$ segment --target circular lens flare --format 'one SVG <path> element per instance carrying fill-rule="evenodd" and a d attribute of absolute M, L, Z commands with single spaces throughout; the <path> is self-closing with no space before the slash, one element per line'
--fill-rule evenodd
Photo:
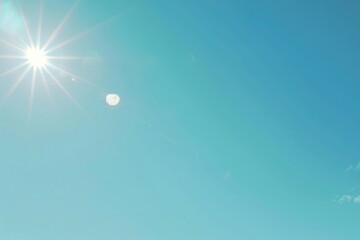
<path fill-rule="evenodd" d="M 120 103 L 120 99 L 119 95 L 115 94 L 107 94 L 106 97 L 106 101 L 109 106 L 116 106 Z"/>
<path fill-rule="evenodd" d="M 30 65 L 35 68 L 41 68 L 45 66 L 48 62 L 47 56 L 46 56 L 45 52 L 38 48 L 29 48 L 26 53 L 26 57 Z"/>

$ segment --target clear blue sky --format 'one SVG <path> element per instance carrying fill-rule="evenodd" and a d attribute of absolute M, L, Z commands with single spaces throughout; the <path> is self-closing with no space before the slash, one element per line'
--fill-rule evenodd
<path fill-rule="evenodd" d="M 55 45 L 122 12 L 126 13 L 58 50 L 56 54 L 97 57 L 84 61 L 57 61 L 59 65 L 94 85 L 72 80 L 65 74 L 53 73 L 79 104 L 83 112 L 49 79 L 50 98 L 40 80 L 36 81 L 32 112 L 29 118 L 31 77 L 27 77 L 0 109 L 0 239 L 9 240 L 202 240 L 320 240 L 358 240 L 360 204 L 360 169 L 357 165 L 360 160 L 359 58 L 360 24 L 359 5 L 356 1 L 338 0 L 323 1 L 245 0 L 232 1 L 124 0 L 82 0 L 52 43 Z M 41 37 L 45 41 L 73 4 L 72 0 L 44 0 L 44 23 Z M 15 35 L 25 36 L 24 26 L 16 20 L 17 8 L 2 0 L 0 9 L 1 39 L 13 42 Z M 35 38 L 41 1 L 19 0 Z M 4 98 L 20 73 L 13 73 L 0 79 L 0 97 Z M 105 99 L 106 93 L 118 93 L 122 102 L 116 107 L 106 106 Z M 17 60 L 0 59 L 0 73 L 12 68 Z M 1 44 L 0 55 L 10 54 L 9 46 Z M 14 15 L 6 19 L 6 11 L 13 11 Z"/>

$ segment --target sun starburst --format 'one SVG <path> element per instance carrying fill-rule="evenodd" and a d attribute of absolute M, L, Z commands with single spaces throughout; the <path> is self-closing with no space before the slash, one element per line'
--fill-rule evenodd
<path fill-rule="evenodd" d="M 93 27 L 63 41 L 56 44 L 56 41 L 59 34 L 79 3 L 79 0 L 75 2 L 46 41 L 41 42 L 42 37 L 43 13 L 43 0 L 41 0 L 36 37 L 34 38 L 20 4 L 18 4 L 17 11 L 26 35 L 26 41 L 17 35 L 17 41 L 0 39 L 0 44 L 12 49 L 18 53 L 14 55 L 0 55 L 0 60 L 20 59 L 21 61 L 18 65 L 5 71 L 0 74 L 0 78 L 2 78 L 16 72 L 20 72 L 19 76 L 15 81 L 3 99 L 3 104 L 7 101 L 25 79 L 31 76 L 31 83 L 29 105 L 29 115 L 31 115 L 35 89 L 35 85 L 41 80 L 50 98 L 51 96 L 48 85 L 48 81 L 54 82 L 75 105 L 83 111 L 75 99 L 56 76 L 56 72 L 75 80 L 94 85 L 68 70 L 55 64 L 59 61 L 68 61 L 94 59 L 93 58 L 77 56 L 56 56 L 52 54 L 56 51 L 86 35 L 100 27 L 126 14 L 129 10 L 121 13 Z"/>
<path fill-rule="evenodd" d="M 5 60 L 16 59 L 20 59 L 21 61 L 18 65 L 0 74 L 0 78 L 2 78 L 20 70 L 20 75 L 15 81 L 3 99 L 3 103 L 5 103 L 17 89 L 22 82 L 31 74 L 31 83 L 29 105 L 29 116 L 31 114 L 34 96 L 35 86 L 40 79 L 44 85 L 47 92 L 51 95 L 48 86 L 47 81 L 52 80 L 75 104 L 77 106 L 82 110 L 80 106 L 75 99 L 57 78 L 55 72 L 58 72 L 81 81 L 81 78 L 70 72 L 56 65 L 53 61 L 58 60 L 64 61 L 71 60 L 85 60 L 87 57 L 61 56 L 57 56 L 51 55 L 54 51 L 68 44 L 74 40 L 67 40 L 56 45 L 54 41 L 63 28 L 65 24 L 80 1 L 76 1 L 66 15 L 52 33 L 46 42 L 42 43 L 40 39 L 43 39 L 42 33 L 43 15 L 43 1 L 40 2 L 40 11 L 37 30 L 35 39 L 34 39 L 29 27 L 28 22 L 23 12 L 21 5 L 18 4 L 17 10 L 26 34 L 26 40 L 16 35 L 18 41 L 8 41 L 0 38 L 0 44 L 4 45 L 18 52 L 14 55 L 0 55 L 0 59 Z"/>

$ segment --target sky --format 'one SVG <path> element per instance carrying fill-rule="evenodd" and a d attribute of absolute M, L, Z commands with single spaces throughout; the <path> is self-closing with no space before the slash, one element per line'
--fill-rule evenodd
<path fill-rule="evenodd" d="M 359 70 L 360 51 L 357 46 L 360 39 L 358 2 L 345 0 L 313 1 L 255 0 L 194 1 L 160 0 L 82 0 L 77 3 L 72 0 L 28 0 L 10 1 L 0 0 L 0 239 L 13 240 L 119 240 L 197 240 L 201 239 L 298 240 L 357 240 L 360 208 L 360 154 L 357 147 L 360 143 Z M 49 75 L 32 77 L 31 72 L 11 91 L 23 70 L 1 74 L 28 60 L 3 57 L 20 52 L 4 42 L 18 44 L 20 40 L 28 44 L 26 24 L 34 40 L 37 35 L 41 5 L 43 7 L 42 30 L 39 38 L 41 47 L 72 8 L 73 10 L 49 46 L 54 47 L 76 36 L 80 37 L 53 51 L 58 56 L 80 56 L 80 58 L 49 60 L 64 71 L 50 70 L 57 82 Z M 106 102 L 106 94 L 117 94 L 120 98 L 119 105 L 109 106 Z"/>

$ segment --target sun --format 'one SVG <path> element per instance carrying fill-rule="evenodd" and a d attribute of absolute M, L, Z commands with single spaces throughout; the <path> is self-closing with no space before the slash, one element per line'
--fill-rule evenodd
<path fill-rule="evenodd" d="M 8 55 L 0 55 L 0 60 L 6 60 L 17 59 L 21 60 L 18 64 L 0 73 L 0 79 L 16 72 L 20 72 L 19 76 L 14 79 L 10 88 L 1 101 L 0 96 L 0 107 L 5 103 L 25 80 L 30 80 L 29 112 L 29 118 L 31 115 L 33 102 L 38 83 L 42 84 L 50 100 L 52 100 L 52 95 L 48 85 L 53 83 L 83 112 L 84 112 L 80 105 L 63 84 L 67 84 L 61 79 L 74 79 L 77 81 L 95 86 L 94 84 L 80 77 L 59 65 L 59 61 L 78 61 L 82 62 L 86 60 L 98 60 L 98 57 L 79 56 L 57 55 L 58 51 L 68 45 L 93 32 L 97 29 L 127 14 L 130 10 L 125 11 L 100 23 L 65 40 L 58 42 L 58 37 L 77 6 L 80 0 L 75 0 L 75 2 L 57 26 L 51 31 L 49 36 L 43 37 L 43 23 L 44 1 L 41 1 L 39 14 L 36 32 L 32 32 L 24 13 L 20 3 L 18 2 L 17 7 L 10 5 L 12 9 L 12 16 L 18 16 L 18 19 L 21 24 L 21 32 L 14 35 L 10 41 L 0 38 L 0 46 L 4 45 L 16 53 Z M 120 99 L 115 98 L 117 104 Z M 0 10 L 2 5 L 0 2 Z"/>
<path fill-rule="evenodd" d="M 33 101 L 35 94 L 36 85 L 42 83 L 50 99 L 52 99 L 51 93 L 48 86 L 50 81 L 56 84 L 75 104 L 79 109 L 81 107 L 59 79 L 57 74 L 61 74 L 68 78 L 73 78 L 79 81 L 87 83 L 87 81 L 59 66 L 55 62 L 64 61 L 84 61 L 88 57 L 74 56 L 54 55 L 57 50 L 75 41 L 95 29 L 95 28 L 80 33 L 71 38 L 56 44 L 56 39 L 79 2 L 77 0 L 55 29 L 51 32 L 50 36 L 46 39 L 42 36 L 43 18 L 43 2 L 41 2 L 37 31 L 34 33 L 31 32 L 28 22 L 19 3 L 17 7 L 12 6 L 12 11 L 17 13 L 22 24 L 25 35 L 16 35 L 12 42 L 0 38 L 0 44 L 5 45 L 11 49 L 16 50 L 17 54 L 11 55 L 0 55 L 1 60 L 19 59 L 24 61 L 4 72 L 0 72 L 0 79 L 18 71 L 21 73 L 18 78 L 14 80 L 10 89 L 5 95 L 0 105 L 4 104 L 16 90 L 22 82 L 26 79 L 31 81 L 29 104 L 29 117 L 31 114 Z"/>
<path fill-rule="evenodd" d="M 31 47 L 27 49 L 26 54 L 26 58 L 28 62 L 33 68 L 40 69 L 44 68 L 47 64 L 48 62 L 48 58 L 45 52 L 39 48 Z"/>

